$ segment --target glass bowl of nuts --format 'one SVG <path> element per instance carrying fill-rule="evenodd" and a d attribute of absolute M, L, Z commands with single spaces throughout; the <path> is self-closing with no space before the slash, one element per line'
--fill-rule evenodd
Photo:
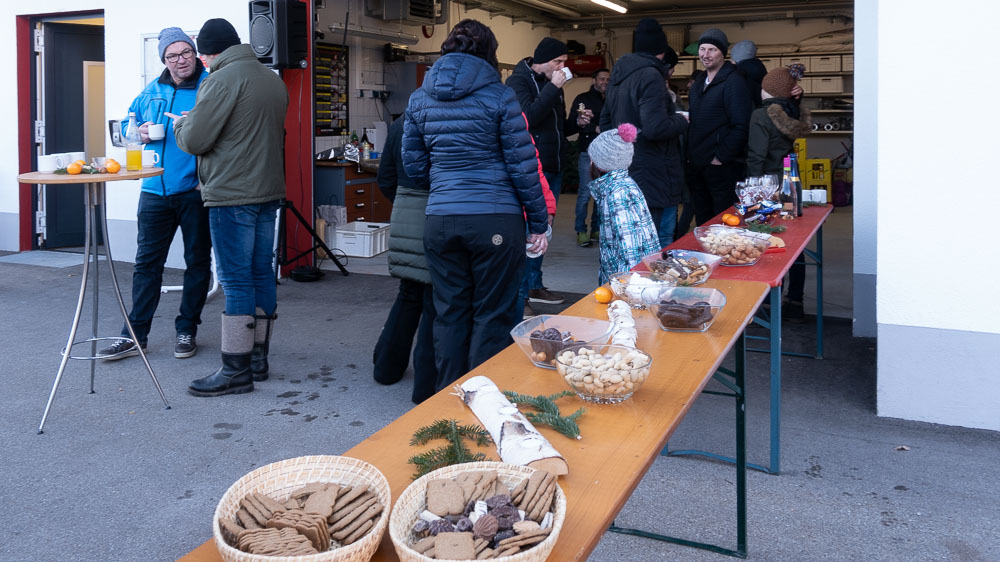
<path fill-rule="evenodd" d="M 650 309 L 659 322 L 662 330 L 682 332 L 704 332 L 708 330 L 726 303 L 726 295 L 717 289 L 697 287 L 676 287 L 666 289 L 660 293 L 658 301 L 650 305 Z"/>
<path fill-rule="evenodd" d="M 649 270 L 662 278 L 667 277 L 675 279 L 678 286 L 690 286 L 699 285 L 707 281 L 721 262 L 722 257 L 711 254 L 689 250 L 666 250 L 643 257 L 642 261 Z"/>
<path fill-rule="evenodd" d="M 537 366 L 554 370 L 556 355 L 566 347 L 584 344 L 606 344 L 610 338 L 613 326 L 610 321 L 592 318 L 558 315 L 539 315 L 524 320 L 511 330 L 511 336 L 528 358 Z"/>
<path fill-rule="evenodd" d="M 672 277 L 659 275 L 652 272 L 623 272 L 611 276 L 609 284 L 616 297 L 626 302 L 634 309 L 645 309 L 647 304 L 658 295 L 661 290 L 665 288 L 676 286 L 678 282 Z"/>
<path fill-rule="evenodd" d="M 568 347 L 558 354 L 556 360 L 556 370 L 575 393 L 583 400 L 599 404 L 616 404 L 628 399 L 639 389 L 649 376 L 652 359 L 650 355 L 638 349 L 619 345 L 609 344 L 596 346 L 580 345 Z"/>
<path fill-rule="evenodd" d="M 721 225 L 711 225 L 694 228 L 694 236 L 699 243 L 708 253 L 720 256 L 722 265 L 733 266 L 753 265 L 760 259 L 770 246 L 770 235 L 755 232 L 742 228 L 738 228 Z"/>

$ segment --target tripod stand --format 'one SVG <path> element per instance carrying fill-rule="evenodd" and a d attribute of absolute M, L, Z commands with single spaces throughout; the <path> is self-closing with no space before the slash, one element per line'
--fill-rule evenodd
<path fill-rule="evenodd" d="M 278 230 L 278 249 L 279 253 L 277 261 L 279 266 L 285 266 L 294 262 L 321 247 L 343 274 L 347 276 L 349 272 L 294 206 L 292 201 L 285 199 L 281 201 Z M 288 259 L 286 224 L 286 210 L 290 210 L 300 223 L 310 234 L 314 243 L 310 248 Z"/>

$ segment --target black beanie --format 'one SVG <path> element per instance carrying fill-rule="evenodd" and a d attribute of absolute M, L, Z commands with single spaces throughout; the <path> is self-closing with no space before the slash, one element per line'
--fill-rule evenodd
<path fill-rule="evenodd" d="M 668 68 L 672 68 L 678 64 L 679 60 L 677 53 L 668 45 L 664 53 L 663 64 Z"/>
<path fill-rule="evenodd" d="M 562 55 L 568 54 L 568 50 L 566 44 L 558 40 L 551 37 L 545 37 L 540 42 L 533 53 L 532 64 L 541 64 L 546 63 Z"/>
<path fill-rule="evenodd" d="M 705 30 L 699 38 L 698 44 L 709 44 L 715 46 L 721 51 L 723 56 L 727 55 L 729 44 L 727 37 L 724 32 L 717 28 L 711 28 L 706 30 Z"/>
<path fill-rule="evenodd" d="M 657 55 L 665 52 L 669 48 L 666 37 L 659 23 L 654 18 L 644 18 L 638 22 L 634 34 L 634 52 L 642 52 Z"/>
<path fill-rule="evenodd" d="M 215 55 L 220 53 L 229 47 L 240 44 L 241 42 L 235 29 L 229 21 L 219 18 L 215 18 L 205 22 L 198 34 L 197 43 L 199 53 L 203 55 Z"/>

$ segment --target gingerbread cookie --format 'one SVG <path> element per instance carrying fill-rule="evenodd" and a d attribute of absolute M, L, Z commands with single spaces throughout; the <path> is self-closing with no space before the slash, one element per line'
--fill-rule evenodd
<path fill-rule="evenodd" d="M 462 532 L 450 532 L 448 533 L 442 533 L 437 536 L 435 542 L 435 557 L 440 559 L 451 560 L 470 560 L 475 558 L 476 554 L 475 546 L 472 533 Z"/>
<path fill-rule="evenodd" d="M 440 516 L 453 515 L 462 515 L 466 504 L 462 488 L 454 481 L 449 478 L 430 480 L 427 484 L 426 498 L 427 502 L 427 509 L 433 513 Z"/>

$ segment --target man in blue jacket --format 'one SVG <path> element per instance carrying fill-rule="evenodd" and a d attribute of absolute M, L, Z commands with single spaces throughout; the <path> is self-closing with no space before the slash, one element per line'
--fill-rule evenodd
<path fill-rule="evenodd" d="M 207 209 L 203 205 L 198 187 L 196 157 L 180 150 L 176 144 L 172 125 L 165 112 L 180 114 L 194 107 L 197 89 L 208 74 L 197 56 L 195 44 L 184 31 L 174 26 L 160 31 L 158 51 L 166 67 L 158 79 L 150 83 L 132 103 L 128 111 L 135 113 L 140 135 L 147 148 L 157 151 L 164 174 L 143 179 L 137 213 L 137 248 L 132 287 L 133 306 L 128 318 L 144 351 L 161 292 L 162 276 L 171 242 L 178 227 L 182 230 L 186 268 L 179 314 L 175 319 L 176 340 L 174 354 L 178 359 L 194 356 L 197 350 L 195 337 L 211 279 L 211 242 Z M 139 354 L 124 325 L 120 338 L 99 353 L 107 360 L 115 360 Z M 149 138 L 150 124 L 164 124 L 165 136 L 159 139 Z"/>

